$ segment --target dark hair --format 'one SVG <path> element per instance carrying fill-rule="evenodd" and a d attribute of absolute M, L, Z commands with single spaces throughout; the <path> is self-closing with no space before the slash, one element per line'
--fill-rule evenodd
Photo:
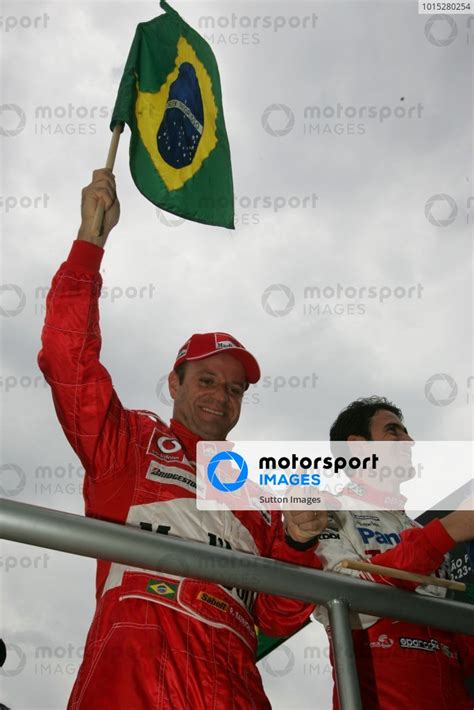
<path fill-rule="evenodd" d="M 184 361 L 176 367 L 175 366 L 174 370 L 177 375 L 180 386 L 183 383 L 185 374 L 186 365 L 186 361 Z"/>
<path fill-rule="evenodd" d="M 384 397 L 374 396 L 364 398 L 360 398 L 354 401 L 342 410 L 331 427 L 330 432 L 330 441 L 347 441 L 348 437 L 352 435 L 364 437 L 367 441 L 371 439 L 370 428 L 371 421 L 376 412 L 380 410 L 387 410 L 393 413 L 403 422 L 403 415 L 400 409 Z"/>

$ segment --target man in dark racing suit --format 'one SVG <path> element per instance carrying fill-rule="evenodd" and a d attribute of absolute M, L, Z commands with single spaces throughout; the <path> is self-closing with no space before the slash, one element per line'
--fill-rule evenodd
<path fill-rule="evenodd" d="M 378 480 L 376 484 L 361 471 L 354 476 L 339 498 L 342 509 L 329 514 L 328 528 L 321 534 L 317 553 L 325 569 L 365 580 L 415 591 L 423 595 L 445 598 L 446 588 L 432 585 L 420 585 L 388 576 L 344 568 L 342 560 L 363 561 L 425 575 L 446 577 L 449 567 L 447 554 L 457 543 L 474 538 L 474 512 L 470 510 L 455 511 L 440 519 L 436 518 L 423 527 L 403 511 L 405 500 L 399 491 L 400 478 Z M 474 701 L 468 699 L 462 678 L 474 674 L 474 636 L 457 635 L 427 626 L 351 612 L 352 633 L 362 700 L 363 710 L 473 710 Z M 355 401 L 341 412 L 331 428 L 331 441 L 353 441 L 412 442 L 403 421 L 402 412 L 384 398 L 373 397 Z M 327 610 L 318 606 L 315 617 L 330 631 Z M 334 710 L 340 708 L 336 686 L 332 697 Z"/>
<path fill-rule="evenodd" d="M 113 387 L 111 377 L 99 359 L 101 343 L 98 301 L 101 288 L 100 264 L 107 235 L 119 220 L 119 207 L 112 172 L 98 169 L 82 194 L 82 225 L 68 257 L 55 276 L 48 296 L 39 365 L 51 387 L 56 411 L 64 432 L 86 470 L 84 489 L 86 515 L 142 528 L 144 534 L 171 535 L 306 566 L 320 567 L 316 554 L 317 534 L 327 525 L 326 513 L 286 512 L 284 522 L 276 511 L 199 511 L 196 506 L 195 447 L 199 440 L 224 440 L 239 418 L 243 394 L 250 383 L 258 382 L 260 372 L 256 359 L 231 335 L 219 332 L 193 335 L 180 350 L 168 382 L 174 402 L 173 417 L 169 426 L 153 413 L 124 409 Z M 170 710 L 225 710 L 269 707 L 255 663 L 256 637 L 254 625 L 273 636 L 287 636 L 299 628 L 315 607 L 300 601 L 228 588 L 215 584 L 98 560 L 97 573 L 97 608 L 87 639 L 84 657 L 68 706 L 70 710 Z M 93 239 L 91 223 L 99 200 L 106 207 L 103 236 Z"/>

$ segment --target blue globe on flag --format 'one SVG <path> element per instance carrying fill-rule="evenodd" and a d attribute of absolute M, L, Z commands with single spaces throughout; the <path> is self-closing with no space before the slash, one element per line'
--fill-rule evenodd
<path fill-rule="evenodd" d="M 166 162 L 173 167 L 180 168 L 191 164 L 193 160 L 203 132 L 204 114 L 202 96 L 194 67 L 188 62 L 183 62 L 179 68 L 178 78 L 171 84 L 165 112 L 157 134 L 157 145 L 159 153 Z"/>

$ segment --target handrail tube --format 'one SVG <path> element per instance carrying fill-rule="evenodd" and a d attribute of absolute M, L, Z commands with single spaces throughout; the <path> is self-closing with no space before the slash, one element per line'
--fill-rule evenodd
<path fill-rule="evenodd" d="M 340 705 L 343 710 L 363 710 L 362 706 L 358 676 L 350 622 L 350 610 L 347 601 L 343 599 L 333 599 L 327 604 L 331 631 L 331 642 L 333 653 L 337 689 Z"/>
<path fill-rule="evenodd" d="M 324 605 L 334 599 L 343 597 L 353 611 L 428 625 L 454 632 L 474 634 L 474 607 L 458 602 L 441 600 L 344 576 L 338 573 L 325 572 L 165 535 L 159 535 L 134 527 L 4 499 L 0 503 L 0 537 L 14 541 L 156 571 L 203 579 L 230 586 L 289 597 Z"/>

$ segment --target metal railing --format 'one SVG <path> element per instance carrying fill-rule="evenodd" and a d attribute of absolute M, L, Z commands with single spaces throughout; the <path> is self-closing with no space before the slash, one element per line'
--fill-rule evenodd
<path fill-rule="evenodd" d="M 13 541 L 147 569 L 200 579 L 230 586 L 294 598 L 326 606 L 328 610 L 334 652 L 336 681 L 342 710 L 362 710 L 349 617 L 351 611 L 423 624 L 457 633 L 474 634 L 474 607 L 462 603 L 427 597 L 330 572 L 324 572 L 256 556 L 171 537 L 146 534 L 141 529 L 9 500 L 0 500 L 0 537 Z"/>

